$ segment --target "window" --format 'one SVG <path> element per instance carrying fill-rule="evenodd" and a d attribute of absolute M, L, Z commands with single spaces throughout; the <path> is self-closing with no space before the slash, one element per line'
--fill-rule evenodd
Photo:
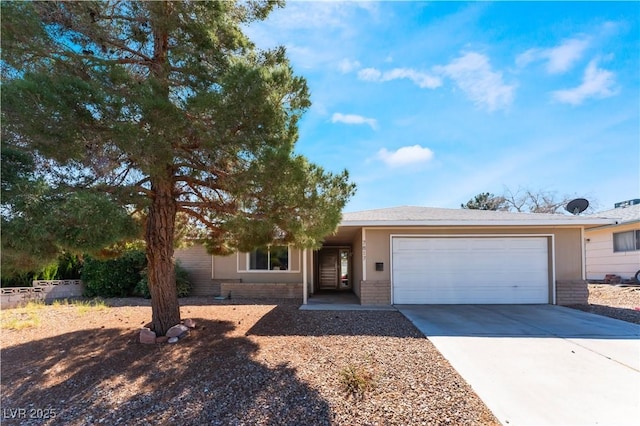
<path fill-rule="evenodd" d="M 289 271 L 289 248 L 286 246 L 270 246 L 268 247 L 263 247 L 255 250 L 249 253 L 249 270 L 276 270 Z"/>
<path fill-rule="evenodd" d="M 613 242 L 614 252 L 622 252 L 640 250 L 640 230 L 636 230 L 634 231 L 630 231 L 618 233 L 613 233 Z"/>

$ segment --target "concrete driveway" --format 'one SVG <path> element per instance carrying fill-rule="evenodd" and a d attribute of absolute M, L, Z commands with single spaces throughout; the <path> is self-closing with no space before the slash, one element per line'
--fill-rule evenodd
<path fill-rule="evenodd" d="M 396 305 L 398 309 L 421 330 L 451 364 L 472 387 L 501 423 L 507 425 L 640 425 L 640 326 L 559 306 L 545 305 Z"/>

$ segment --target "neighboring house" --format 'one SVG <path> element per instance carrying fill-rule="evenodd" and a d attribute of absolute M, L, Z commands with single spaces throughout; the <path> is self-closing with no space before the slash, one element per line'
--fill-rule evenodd
<path fill-rule="evenodd" d="M 588 295 L 585 274 L 584 231 L 588 228 L 613 224 L 613 220 L 593 217 L 552 214 L 535 214 L 459 209 L 448 209 L 408 206 L 346 213 L 336 232 L 325 238 L 322 248 L 316 251 L 277 246 L 224 257 L 211 256 L 200 246 L 176 251 L 176 256 L 191 273 L 196 295 L 221 295 L 225 297 L 300 297 L 305 304 L 309 296 L 319 292 L 336 291 L 352 291 L 359 299 L 361 304 L 538 304 L 563 304 L 586 303 Z"/>
<path fill-rule="evenodd" d="M 593 217 L 602 217 L 614 220 L 613 224 L 587 229 L 585 235 L 587 274 L 587 280 L 602 280 L 609 274 L 617 275 L 625 279 L 633 278 L 640 267 L 640 200 L 630 200 L 638 203 L 629 205 L 624 203 L 619 207 L 591 215 Z"/>

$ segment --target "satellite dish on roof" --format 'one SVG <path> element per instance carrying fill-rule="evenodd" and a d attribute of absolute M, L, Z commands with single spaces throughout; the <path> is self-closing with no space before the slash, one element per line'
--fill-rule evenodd
<path fill-rule="evenodd" d="M 589 204 L 588 200 L 587 200 L 583 198 L 578 198 L 571 201 L 566 205 L 565 209 L 570 213 L 574 215 L 578 215 L 584 211 L 588 208 Z"/>

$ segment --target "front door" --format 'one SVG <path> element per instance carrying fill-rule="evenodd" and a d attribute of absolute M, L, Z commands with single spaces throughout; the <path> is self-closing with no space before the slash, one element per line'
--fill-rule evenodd
<path fill-rule="evenodd" d="M 320 290 L 338 290 L 351 288 L 350 277 L 350 250 L 347 248 L 322 248 L 318 254 L 318 281 Z"/>

